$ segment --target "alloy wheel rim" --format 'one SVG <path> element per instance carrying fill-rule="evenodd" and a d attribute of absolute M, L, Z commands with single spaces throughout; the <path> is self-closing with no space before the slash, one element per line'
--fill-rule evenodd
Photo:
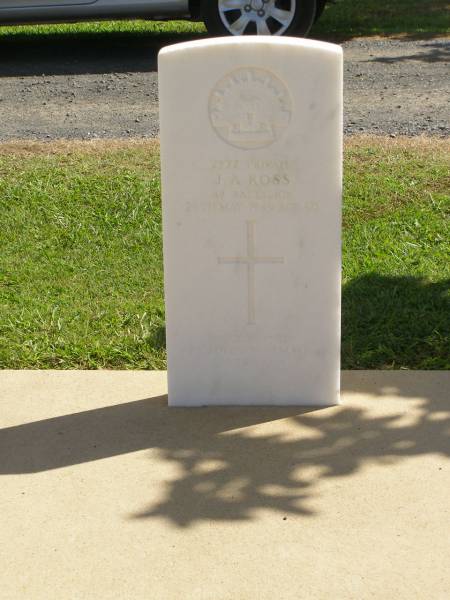
<path fill-rule="evenodd" d="M 229 33 L 233 35 L 282 35 L 289 27 L 293 22 L 297 0 L 218 0 L 218 8 L 220 17 L 223 24 Z"/>

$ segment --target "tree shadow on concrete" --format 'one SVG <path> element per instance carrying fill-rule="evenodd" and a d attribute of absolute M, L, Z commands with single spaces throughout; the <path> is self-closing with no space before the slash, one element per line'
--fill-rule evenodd
<path fill-rule="evenodd" d="M 407 424 L 401 424 L 406 415 L 404 405 L 398 413 L 387 416 L 373 416 L 363 408 L 352 406 L 337 409 L 317 410 L 288 417 L 290 421 L 289 434 L 255 435 L 244 430 L 228 431 L 214 436 L 214 444 L 208 437 L 198 436 L 183 448 L 160 448 L 160 456 L 166 461 L 174 462 L 183 474 L 175 481 L 166 484 L 166 496 L 158 505 L 149 507 L 133 518 L 163 517 L 181 527 L 203 520 L 246 520 L 254 518 L 259 509 L 270 509 L 284 515 L 314 516 L 308 502 L 317 494 L 317 485 L 323 478 L 337 478 L 351 475 L 370 464 L 391 465 L 409 456 L 428 454 L 450 455 L 448 390 L 440 389 L 441 395 L 422 399 L 411 415 Z M 418 377 L 415 388 L 398 390 L 394 376 L 391 386 L 387 386 L 389 393 L 395 390 L 413 396 L 428 395 Z M 348 386 L 344 376 L 343 391 L 361 392 L 359 384 L 354 387 L 351 378 Z M 365 393 L 373 394 L 374 388 L 370 384 L 365 386 Z M 295 426 L 299 427 L 300 434 L 295 436 Z"/>
<path fill-rule="evenodd" d="M 342 388 L 348 404 L 324 409 L 274 408 L 230 408 L 168 409 L 166 397 L 151 398 L 17 426 L 0 430 L 0 474 L 35 473 L 152 448 L 152 459 L 174 463 L 180 473 L 175 480 L 164 482 L 163 499 L 129 518 L 136 519 L 163 518 L 180 527 L 186 527 L 202 521 L 236 521 L 256 518 L 259 509 L 270 510 L 287 515 L 313 516 L 309 501 L 318 493 L 318 485 L 323 479 L 346 477 L 371 464 L 390 464 L 419 455 L 450 455 L 448 392 L 450 377 L 442 374 L 442 387 L 435 387 L 428 372 L 392 372 L 385 374 L 355 372 L 343 374 Z M 367 404 L 353 400 L 359 394 L 370 395 Z M 389 408 L 382 396 L 390 394 Z M 385 402 L 383 410 L 376 409 L 378 402 Z"/>

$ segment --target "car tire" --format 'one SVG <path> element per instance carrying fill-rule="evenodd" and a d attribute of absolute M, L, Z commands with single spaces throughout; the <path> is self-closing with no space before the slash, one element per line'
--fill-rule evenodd
<path fill-rule="evenodd" d="M 213 36 L 240 35 L 289 35 L 306 36 L 313 24 L 316 16 L 316 0 L 203 0 L 202 11 L 202 16 L 209 33 Z"/>

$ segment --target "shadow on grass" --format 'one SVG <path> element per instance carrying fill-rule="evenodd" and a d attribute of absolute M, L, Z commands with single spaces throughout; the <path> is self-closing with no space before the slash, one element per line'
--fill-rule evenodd
<path fill-rule="evenodd" d="M 343 369 L 450 369 L 450 279 L 434 283 L 418 277 L 395 277 L 383 276 L 374 273 L 355 278 L 342 287 L 342 343 L 341 360 Z M 152 348 L 159 350 L 165 350 L 165 325 L 158 325 L 149 340 Z M 136 355 L 141 351 L 141 346 L 136 345 L 135 349 Z"/>
<path fill-rule="evenodd" d="M 318 39 L 340 42 L 349 41 L 356 38 L 370 38 L 393 39 L 399 41 L 412 41 L 441 38 L 448 35 L 450 25 L 447 0 L 396 0 L 396 2 L 380 2 L 376 0 L 334 0 L 326 9 L 323 16 L 314 27 L 310 35 Z"/>
<path fill-rule="evenodd" d="M 368 28 L 364 28 L 346 31 L 336 31 L 332 29 L 328 31 L 322 27 L 318 31 L 313 30 L 308 37 L 321 41 L 340 44 L 354 40 L 360 40 L 387 41 L 392 40 L 396 42 L 417 42 L 431 40 L 439 41 L 448 38 L 448 33 L 444 32 L 421 31 L 419 28 L 417 31 L 391 31 L 387 28 L 384 32 L 380 29 L 375 30 Z"/>
<path fill-rule="evenodd" d="M 375 274 L 369 274 L 353 279 L 343 287 L 342 304 L 342 368 L 347 369 L 380 369 L 393 368 L 450 369 L 450 280 L 444 280 L 434 283 L 418 277 L 392 277 Z"/>
<path fill-rule="evenodd" d="M 37 473 L 152 448 L 153 459 L 176 464 L 177 479 L 165 482 L 164 499 L 129 517 L 135 519 L 161 517 L 180 527 L 186 527 L 200 521 L 252 520 L 259 509 L 268 509 L 285 514 L 313 515 L 308 501 L 318 493 L 317 487 L 322 479 L 346 477 L 371 464 L 391 465 L 408 457 L 450 454 L 448 390 L 433 385 L 427 373 L 390 373 L 383 375 L 343 374 L 342 390 L 350 394 L 369 394 L 368 404 L 355 403 L 328 409 L 272 408 L 232 408 L 168 409 L 166 396 L 150 398 L 21 425 L 0 430 L 0 474 Z M 288 419 L 289 434 L 246 431 L 247 427 L 279 420 Z M 388 410 L 376 411 L 376 404 L 387 392 L 391 398 Z M 396 395 L 403 397 L 396 406 Z"/>

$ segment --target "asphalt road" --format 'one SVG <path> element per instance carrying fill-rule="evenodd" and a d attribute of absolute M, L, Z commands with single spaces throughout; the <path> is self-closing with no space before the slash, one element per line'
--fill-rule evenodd
<path fill-rule="evenodd" d="M 183 36 L 167 38 L 159 37 L 120 37 L 113 35 L 97 39 L 92 36 L 54 40 L 35 37 L 29 40 L 0 42 L 0 140 L 24 139 L 153 137 L 158 135 L 158 93 L 156 63 L 158 50 L 162 45 L 186 40 Z M 345 133 L 374 133 L 394 135 L 414 135 L 423 134 L 445 136 L 450 135 L 450 79 L 449 75 L 450 39 L 411 41 L 363 39 L 344 43 L 345 67 Z"/>

